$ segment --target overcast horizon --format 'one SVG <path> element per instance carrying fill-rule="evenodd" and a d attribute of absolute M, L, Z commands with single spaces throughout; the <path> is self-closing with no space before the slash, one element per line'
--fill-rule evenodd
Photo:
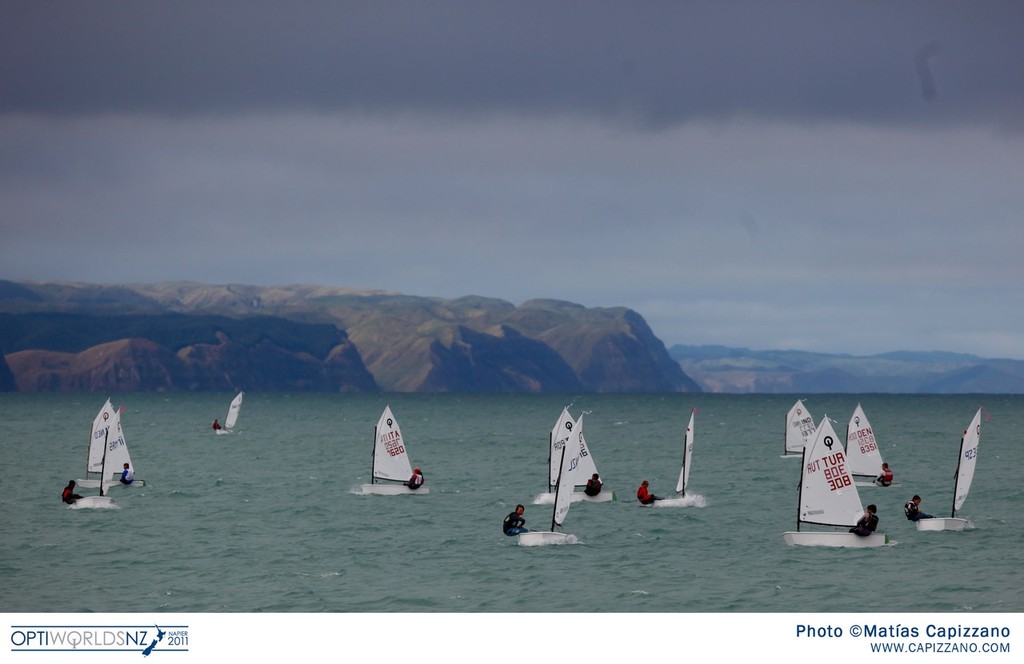
<path fill-rule="evenodd" d="M 1024 235 L 1024 3 L 646 2 L 271 2 L 81 3 L 44 0 L 0 5 L 0 279 L 142 284 L 184 280 L 215 284 L 317 284 L 450 298 L 474 294 L 519 303 L 538 297 L 637 310 L 664 343 L 870 355 L 904 350 L 965 352 L 984 357 L 1024 359 L 1024 276 L 1019 255 Z"/>

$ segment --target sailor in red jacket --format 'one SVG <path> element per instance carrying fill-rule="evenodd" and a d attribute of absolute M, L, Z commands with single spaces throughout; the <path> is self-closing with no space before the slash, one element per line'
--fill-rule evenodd
<path fill-rule="evenodd" d="M 875 484 L 881 486 L 890 486 L 893 481 L 893 473 L 889 468 L 888 463 L 882 462 L 882 472 L 874 481 Z"/>
<path fill-rule="evenodd" d="M 644 479 L 637 491 L 637 498 L 642 504 L 647 505 L 659 500 L 662 500 L 662 498 L 650 493 L 648 488 L 649 484 L 648 480 Z"/>
<path fill-rule="evenodd" d="M 71 480 L 65 488 L 63 489 L 61 497 L 62 501 L 70 505 L 78 499 L 82 498 L 82 496 L 74 492 L 76 484 L 74 480 Z"/>

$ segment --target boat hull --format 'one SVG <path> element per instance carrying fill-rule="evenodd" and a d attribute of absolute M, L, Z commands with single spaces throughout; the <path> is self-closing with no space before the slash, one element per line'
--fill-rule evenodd
<path fill-rule="evenodd" d="M 424 486 L 416 490 L 409 489 L 408 487 L 400 484 L 363 484 L 361 487 L 361 493 L 365 495 L 404 495 L 408 494 L 415 495 L 424 495 L 429 493 L 429 487 Z"/>
<path fill-rule="evenodd" d="M 918 531 L 964 531 L 968 523 L 966 519 L 958 518 L 947 518 L 935 517 L 937 518 L 921 519 L 915 522 Z"/>
<path fill-rule="evenodd" d="M 888 536 L 882 533 L 874 533 L 866 537 L 847 532 L 825 532 L 803 531 L 793 531 L 783 533 L 785 543 L 789 545 L 802 546 L 865 548 L 882 546 L 888 544 Z"/>
<path fill-rule="evenodd" d="M 565 533 L 546 531 L 530 531 L 528 532 L 520 533 L 516 535 L 517 545 L 522 546 L 539 546 L 564 544 L 569 542 L 569 535 Z"/>
<path fill-rule="evenodd" d="M 571 497 L 571 503 L 584 502 L 588 502 L 603 503 L 618 500 L 614 491 L 603 492 L 595 496 L 590 496 L 582 492 L 574 492 Z M 545 493 L 537 495 L 534 500 L 534 504 L 553 504 L 555 497 L 555 493 Z"/>
<path fill-rule="evenodd" d="M 76 486 L 80 488 L 100 488 L 100 480 L 96 479 L 81 479 L 76 481 Z M 108 483 L 108 489 L 117 486 L 145 487 L 145 480 L 137 479 L 130 484 L 123 484 L 118 480 L 114 480 Z"/>
<path fill-rule="evenodd" d="M 115 503 L 109 496 L 85 496 L 68 505 L 68 509 L 120 509 L 120 506 Z"/>

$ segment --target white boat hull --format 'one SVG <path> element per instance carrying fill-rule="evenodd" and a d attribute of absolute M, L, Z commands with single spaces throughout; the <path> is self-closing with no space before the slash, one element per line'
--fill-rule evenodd
<path fill-rule="evenodd" d="M 76 486 L 79 488 L 100 488 L 100 480 L 96 479 L 82 479 L 80 480 L 76 480 Z M 130 484 L 123 484 L 118 480 L 114 480 L 108 483 L 108 488 L 118 486 L 145 487 L 145 480 L 137 479 Z"/>
<path fill-rule="evenodd" d="M 967 527 L 968 520 L 960 518 L 945 518 L 937 517 L 935 518 L 921 519 L 915 522 L 918 531 L 941 531 L 945 530 L 952 531 L 963 531 Z"/>
<path fill-rule="evenodd" d="M 847 532 L 839 532 L 791 531 L 783 533 L 785 543 L 789 545 L 806 546 L 859 548 L 884 546 L 888 543 L 888 536 L 882 533 L 874 533 L 866 537 Z"/>
<path fill-rule="evenodd" d="M 603 503 L 617 500 L 616 493 L 612 491 L 604 492 L 604 491 L 595 496 L 590 496 L 582 492 L 574 492 L 571 497 L 571 503 L 582 502 L 588 502 Z M 534 504 L 553 504 L 555 497 L 555 493 L 545 493 L 537 495 L 534 500 Z"/>
<path fill-rule="evenodd" d="M 539 546 L 565 544 L 569 542 L 570 535 L 565 533 L 548 531 L 531 531 L 523 533 L 516 534 L 517 545 L 522 546 Z"/>
<path fill-rule="evenodd" d="M 68 505 L 68 509 L 120 509 L 120 506 L 115 503 L 109 496 L 85 496 Z"/>
<path fill-rule="evenodd" d="M 363 484 L 361 487 L 361 493 L 365 495 L 382 495 L 429 494 L 429 487 L 424 486 L 416 490 L 413 490 L 402 484 Z"/>

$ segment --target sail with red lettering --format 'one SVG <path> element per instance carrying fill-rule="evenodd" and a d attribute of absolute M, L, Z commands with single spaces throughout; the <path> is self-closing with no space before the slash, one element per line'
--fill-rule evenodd
<path fill-rule="evenodd" d="M 860 403 L 858 403 L 849 421 L 847 429 L 846 448 L 849 472 L 856 476 L 865 476 L 876 477 L 880 475 L 883 460 L 874 431 Z"/>
<path fill-rule="evenodd" d="M 856 486 L 848 467 L 845 451 L 826 414 L 817 429 L 814 440 L 804 451 L 802 458 L 801 480 L 798 501 L 797 531 L 783 533 L 785 543 L 792 545 L 840 547 L 868 547 L 881 546 L 888 543 L 888 537 L 880 532 L 869 532 L 864 535 L 857 534 L 851 530 L 865 514 Z M 802 530 L 801 525 L 813 525 L 841 527 L 842 531 L 824 531 Z"/>
<path fill-rule="evenodd" d="M 361 485 L 362 493 L 391 495 L 405 493 L 425 494 L 430 491 L 425 485 L 414 489 L 407 486 L 413 472 L 406 441 L 391 408 L 387 405 L 379 419 L 374 431 L 374 441 L 371 472 L 371 483 Z"/>
<path fill-rule="evenodd" d="M 853 527 L 864 511 L 856 486 L 849 471 L 845 451 L 827 415 L 818 427 L 815 439 L 804 456 L 800 500 L 800 519 L 801 523 Z"/>
<path fill-rule="evenodd" d="M 375 439 L 372 469 L 372 478 L 377 479 L 403 481 L 408 480 L 412 473 L 412 468 L 399 425 L 389 405 L 387 404 L 375 428 Z"/>

